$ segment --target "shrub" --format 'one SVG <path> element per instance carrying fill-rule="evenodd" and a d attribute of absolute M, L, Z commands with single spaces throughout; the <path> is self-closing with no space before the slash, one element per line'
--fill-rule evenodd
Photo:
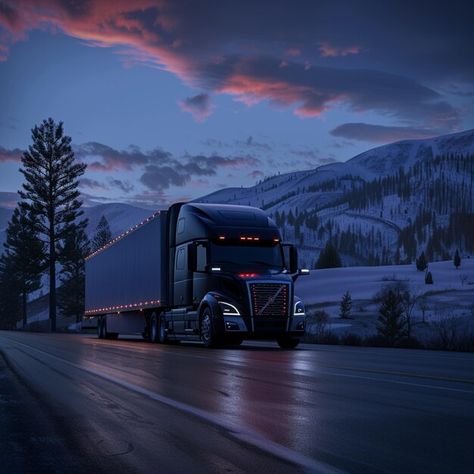
<path fill-rule="evenodd" d="M 410 337 L 402 338 L 397 342 L 396 347 L 402 348 L 413 349 L 418 349 L 423 348 L 423 346 L 421 342 L 416 338 L 412 336 Z"/>
<path fill-rule="evenodd" d="M 429 270 L 425 275 L 425 284 L 433 284 L 433 279 L 432 274 Z"/>
<path fill-rule="evenodd" d="M 404 316 L 404 310 L 401 295 L 390 289 L 389 291 L 385 293 L 381 302 L 379 310 L 379 314 L 377 328 L 378 335 L 385 339 L 388 345 L 393 346 L 401 339 L 407 336 L 407 322 Z"/>
<path fill-rule="evenodd" d="M 352 299 L 350 294 L 348 290 L 343 296 L 340 303 L 340 318 L 345 319 L 346 319 L 350 318 L 351 314 L 352 303 Z"/>
<path fill-rule="evenodd" d="M 345 345 L 355 346 L 359 346 L 363 345 L 363 341 L 362 337 L 356 334 L 352 333 L 349 333 L 344 335 L 340 338 L 340 342 Z"/>

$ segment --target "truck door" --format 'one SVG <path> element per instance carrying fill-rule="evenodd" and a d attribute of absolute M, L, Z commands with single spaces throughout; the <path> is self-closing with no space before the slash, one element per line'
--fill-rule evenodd
<path fill-rule="evenodd" d="M 187 243 L 176 247 L 175 259 L 174 278 L 174 307 L 184 306 L 188 306 L 192 304 L 192 274 L 189 272 L 187 262 Z"/>

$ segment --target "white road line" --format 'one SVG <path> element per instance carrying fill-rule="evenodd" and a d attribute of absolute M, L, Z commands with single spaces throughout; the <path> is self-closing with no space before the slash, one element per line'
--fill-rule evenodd
<path fill-rule="evenodd" d="M 472 394 L 474 395 L 474 391 L 470 390 L 459 389 L 434 385 L 400 381 L 396 380 L 392 380 L 383 378 L 363 376 L 348 374 L 344 374 L 328 371 L 323 372 L 329 375 L 343 377 L 351 378 L 362 379 L 373 381 L 392 383 L 396 384 L 413 386 L 433 389 L 449 391 L 465 393 Z"/>
<path fill-rule="evenodd" d="M 323 462 L 316 460 L 294 450 L 267 439 L 258 433 L 250 430 L 245 430 L 236 423 L 231 422 L 209 412 L 175 400 L 134 384 L 125 381 L 92 368 L 83 366 L 63 359 L 44 351 L 20 342 L 9 339 L 10 341 L 47 356 L 62 363 L 91 374 L 101 378 L 139 394 L 183 412 L 190 414 L 216 426 L 223 428 L 228 431 L 230 435 L 240 440 L 276 457 L 300 466 L 312 472 L 323 473 L 338 473 L 343 471 Z"/>

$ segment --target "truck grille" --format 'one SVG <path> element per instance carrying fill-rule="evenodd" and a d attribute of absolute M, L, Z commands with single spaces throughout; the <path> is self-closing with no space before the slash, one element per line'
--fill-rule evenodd
<path fill-rule="evenodd" d="M 286 283 L 249 283 L 253 317 L 287 317 L 288 313 L 289 297 L 289 285 Z"/>

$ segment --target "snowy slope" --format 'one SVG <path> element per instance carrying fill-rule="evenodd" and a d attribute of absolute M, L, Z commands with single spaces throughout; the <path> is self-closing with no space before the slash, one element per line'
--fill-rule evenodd
<path fill-rule="evenodd" d="M 460 268 L 456 270 L 452 261 L 431 262 L 428 269 L 433 273 L 434 285 L 425 285 L 424 280 L 424 272 L 417 271 L 415 265 L 395 265 L 383 266 L 334 268 L 330 269 L 312 270 L 309 276 L 300 277 L 297 281 L 295 290 L 299 297 L 303 299 L 306 305 L 339 303 L 343 294 L 348 290 L 351 294 L 353 301 L 372 299 L 382 286 L 391 280 L 401 280 L 407 282 L 415 294 L 422 295 L 428 292 L 470 291 L 474 298 L 474 258 L 463 260 Z M 467 281 L 461 282 L 461 276 L 465 277 Z"/>
<path fill-rule="evenodd" d="M 379 264 L 385 262 L 412 261 L 415 256 L 427 248 L 435 259 L 447 258 L 457 246 L 474 253 L 466 242 L 465 230 L 453 227 L 451 219 L 453 212 L 472 213 L 474 206 L 473 191 L 473 166 L 466 157 L 474 155 L 474 130 L 422 140 L 406 140 L 368 150 L 344 163 L 332 163 L 313 170 L 301 171 L 270 177 L 252 187 L 223 189 L 197 200 L 205 202 L 253 205 L 266 210 L 278 223 L 286 240 L 294 243 L 299 247 L 303 263 L 312 266 L 327 240 L 336 240 L 338 245 L 344 232 L 345 244 L 341 246 L 345 264 Z M 382 178 L 388 179 L 392 177 L 401 185 L 391 190 L 370 188 L 371 184 Z M 438 210 L 428 221 L 424 213 L 435 209 L 432 196 L 438 197 L 441 192 L 445 194 L 446 208 Z M 431 236 L 438 233 L 439 229 L 462 236 L 460 243 L 442 237 L 441 242 L 430 241 Z M 357 204 L 359 190 L 367 198 L 363 205 Z M 406 237 L 417 230 L 419 234 L 411 241 Z M 462 155 L 465 159 L 461 167 L 455 158 Z M 308 225 L 308 217 L 317 219 L 312 225 Z M 301 219 L 294 224 L 293 218 L 299 215 Z M 435 163 L 442 154 L 441 163 Z M 400 176 L 400 168 L 404 174 Z"/>
<path fill-rule="evenodd" d="M 89 207 L 84 207 L 84 217 L 89 220 L 87 231 L 89 237 L 93 237 L 97 225 L 103 214 L 106 217 L 109 223 L 113 236 L 117 235 L 128 229 L 153 213 L 152 211 L 121 203 L 113 203 Z M 0 254 L 3 247 L 3 243 L 5 239 L 5 230 L 11 217 L 13 210 L 9 209 L 0 208 Z"/>

